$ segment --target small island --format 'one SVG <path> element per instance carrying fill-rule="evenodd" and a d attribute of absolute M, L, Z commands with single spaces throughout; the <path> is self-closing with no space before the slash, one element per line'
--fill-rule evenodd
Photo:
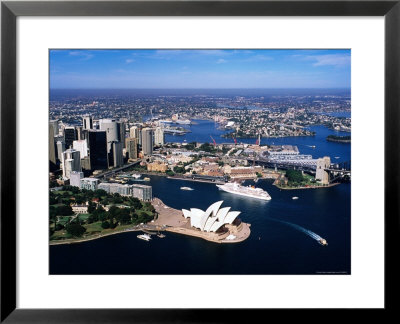
<path fill-rule="evenodd" d="M 331 142 L 346 143 L 351 143 L 351 136 L 344 136 L 329 135 L 326 139 Z"/>

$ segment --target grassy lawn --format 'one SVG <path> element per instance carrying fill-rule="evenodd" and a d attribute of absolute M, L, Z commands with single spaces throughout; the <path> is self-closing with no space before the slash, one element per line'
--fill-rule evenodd
<path fill-rule="evenodd" d="M 89 219 L 90 214 L 79 214 L 79 216 L 78 216 L 80 220 L 87 221 L 88 217 Z"/>
<path fill-rule="evenodd" d="M 72 238 L 73 237 L 64 230 L 60 230 L 60 231 L 53 232 L 55 233 L 51 236 L 51 240 L 55 240 L 66 239 Z"/>
<path fill-rule="evenodd" d="M 102 222 L 98 221 L 100 222 L 96 222 L 89 224 L 85 224 L 84 227 L 85 227 L 87 232 L 85 233 L 89 234 L 93 232 L 100 232 L 104 230 L 101 226 Z"/>
<path fill-rule="evenodd" d="M 73 194 L 72 191 L 65 191 L 59 190 L 61 191 L 54 191 L 53 193 L 56 195 L 63 195 L 64 193 L 68 193 L 68 195 L 72 195 Z"/>
<path fill-rule="evenodd" d="M 64 226 L 68 223 L 72 216 L 57 216 L 57 223 L 58 223 Z"/>

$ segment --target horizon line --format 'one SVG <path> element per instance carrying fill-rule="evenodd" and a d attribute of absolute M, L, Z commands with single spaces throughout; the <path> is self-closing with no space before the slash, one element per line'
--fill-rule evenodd
<path fill-rule="evenodd" d="M 282 87 L 274 88 L 239 88 L 60 88 L 56 87 L 58 88 L 49 88 L 49 90 L 234 90 L 238 89 L 243 90 L 278 90 L 285 89 L 283 90 L 294 89 L 347 89 L 351 89 L 351 87 L 296 87 L 286 88 Z"/>

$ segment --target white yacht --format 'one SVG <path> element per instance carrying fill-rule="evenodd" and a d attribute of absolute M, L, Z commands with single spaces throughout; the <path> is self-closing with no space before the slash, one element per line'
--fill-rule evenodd
<path fill-rule="evenodd" d="M 148 234 L 139 234 L 141 235 L 137 235 L 137 238 L 147 241 L 151 240 L 151 236 Z"/>

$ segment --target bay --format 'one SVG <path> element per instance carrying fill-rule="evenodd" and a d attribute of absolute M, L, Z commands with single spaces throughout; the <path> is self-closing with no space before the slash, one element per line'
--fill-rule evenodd
<path fill-rule="evenodd" d="M 150 176 L 150 183 L 153 188 L 153 195 L 163 200 L 165 204 L 177 209 L 194 207 L 204 209 L 214 202 L 224 200 L 223 207 L 230 206 L 234 210 L 242 211 L 239 217 L 244 221 L 251 224 L 251 235 L 246 241 L 235 244 L 217 244 L 200 239 L 167 232 L 164 239 L 155 237 L 149 242 L 137 239 L 135 232 L 119 234 L 92 241 L 77 244 L 50 246 L 50 274 L 311 274 L 330 273 L 351 274 L 350 236 L 351 222 L 350 208 L 351 204 L 351 184 L 341 184 L 330 188 L 299 190 L 281 190 L 272 185 L 272 180 L 261 180 L 255 185 L 264 189 L 271 195 L 272 200 L 265 201 L 234 195 L 220 191 L 214 184 L 176 180 L 158 176 Z M 321 126 L 314 126 L 310 128 L 318 133 L 313 137 L 263 138 L 262 143 L 298 145 L 300 152 L 318 157 L 326 155 L 340 157 L 340 161 L 351 160 L 350 144 L 327 142 L 325 136 L 339 133 Z M 196 125 L 191 126 L 192 133 L 182 136 L 167 136 L 167 141 L 181 142 L 186 141 L 210 142 L 210 132 L 218 143 L 230 141 L 219 137 L 224 131 L 216 129 L 213 121 L 197 121 Z M 304 232 L 297 229 L 289 224 L 296 224 L 319 235 L 327 240 L 329 246 L 323 246 Z M 181 191 L 180 186 L 191 186 L 193 191 Z M 247 139 L 248 143 L 252 143 L 255 139 Z M 293 195 L 300 198 L 293 201 Z"/>

